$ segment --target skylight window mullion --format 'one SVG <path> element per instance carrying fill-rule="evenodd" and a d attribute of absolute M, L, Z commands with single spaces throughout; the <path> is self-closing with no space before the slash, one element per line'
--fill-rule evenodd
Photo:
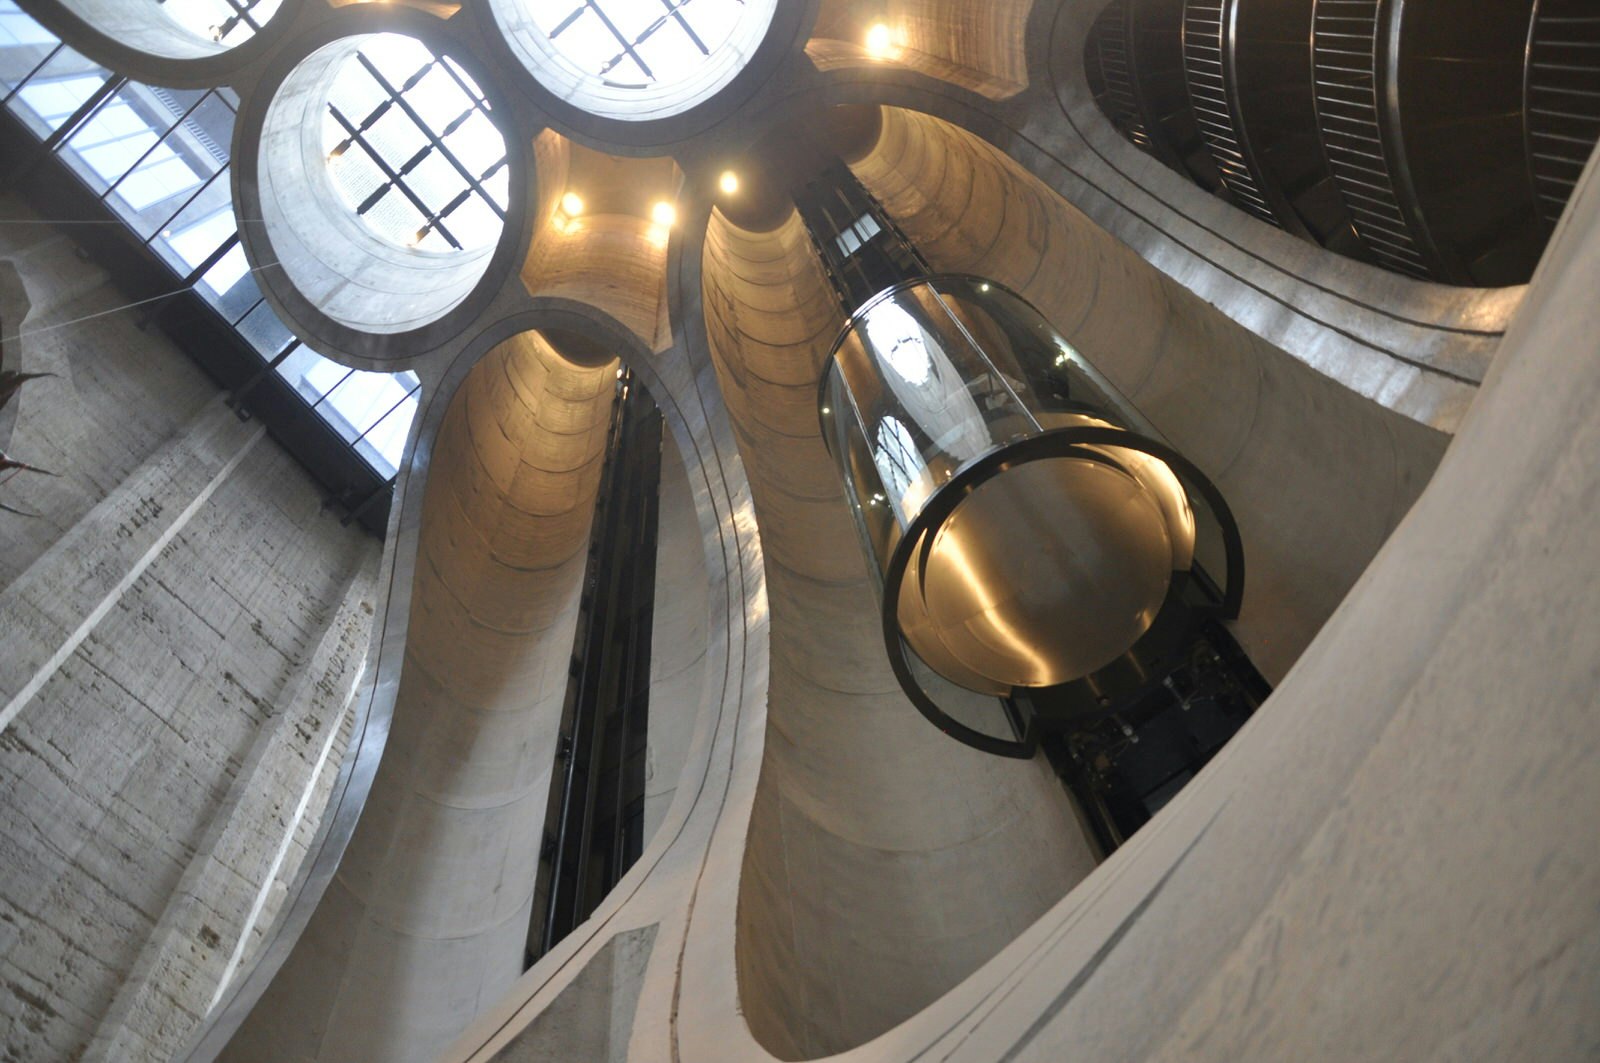
<path fill-rule="evenodd" d="M 618 64 L 624 55 L 632 58 L 646 77 L 653 81 L 657 77 L 634 47 L 635 42 L 630 42 L 595 0 L 586 0 L 586 7 L 595 13 L 607 30 L 611 33 L 623 50 L 603 67 L 600 72 L 603 75 Z"/>
<path fill-rule="evenodd" d="M 421 386 L 420 381 L 403 395 L 390 407 L 374 419 L 370 423 L 350 445 L 355 447 L 367 438 L 387 417 L 419 393 Z"/>
<path fill-rule="evenodd" d="M 387 183 L 376 190 L 356 208 L 357 216 L 363 216 L 371 210 L 391 187 L 400 192 L 416 209 L 426 222 L 433 218 L 431 223 L 418 230 L 417 238 L 419 242 L 430 228 L 435 229 L 456 251 L 464 247 L 442 222 L 438 221 L 433 210 L 388 163 L 357 127 L 330 101 L 328 110 L 347 133 L 347 143 L 359 146 L 387 178 Z M 392 93 L 392 89 L 384 81 L 384 87 Z"/>
<path fill-rule="evenodd" d="M 179 116 L 133 164 L 128 170 L 112 183 L 101 197 L 103 199 L 110 197 L 131 175 L 140 169 L 154 152 L 163 145 L 176 129 L 192 115 L 213 93 L 208 91 L 204 93 Z M 181 155 L 174 153 L 175 157 L 182 159 Z"/>
<path fill-rule="evenodd" d="M 389 103 L 400 107 L 403 112 L 467 183 L 472 190 L 482 197 L 496 215 L 504 221 L 505 211 L 481 183 L 505 162 L 504 156 L 480 177 L 472 173 L 456 156 L 443 141 L 442 135 L 433 129 L 404 97 L 404 91 L 419 80 L 435 62 L 442 62 L 436 59 L 423 67 L 407 79 L 405 86 L 398 90 L 384 76 L 366 55 L 358 53 L 358 59 L 389 97 Z M 434 213 L 427 206 L 418 206 L 426 218 Z M 451 237 L 446 237 L 459 249 L 461 245 Z M 389 167 L 380 161 L 387 171 Z M 475 95 L 469 91 L 469 98 Z"/>
<path fill-rule="evenodd" d="M 163 236 L 174 220 L 184 213 L 219 177 L 228 172 L 228 166 L 223 166 L 201 183 L 188 198 L 173 211 L 166 221 L 157 227 L 150 237 L 146 238 L 144 242 L 147 246 Z"/>

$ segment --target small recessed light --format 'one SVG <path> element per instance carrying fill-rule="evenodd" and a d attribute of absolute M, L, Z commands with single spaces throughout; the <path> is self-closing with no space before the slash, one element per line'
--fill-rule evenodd
<path fill-rule="evenodd" d="M 719 186 L 723 194 L 732 196 L 738 192 L 740 185 L 739 177 L 736 173 L 730 170 L 723 173 L 719 180 Z"/>
<path fill-rule="evenodd" d="M 657 225 L 665 228 L 669 228 L 674 225 L 677 219 L 677 213 L 675 207 L 670 203 L 664 201 L 654 204 L 651 213 L 651 220 Z"/>
<path fill-rule="evenodd" d="M 570 217 L 576 217 L 582 214 L 585 205 L 583 200 L 575 193 L 569 191 L 562 196 L 560 203 L 561 210 Z"/>

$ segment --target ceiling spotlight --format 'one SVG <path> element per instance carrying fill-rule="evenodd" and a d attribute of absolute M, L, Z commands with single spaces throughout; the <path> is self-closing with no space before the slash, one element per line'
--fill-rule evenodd
<path fill-rule="evenodd" d="M 738 192 L 740 185 L 738 174 L 730 170 L 723 173 L 720 178 L 719 182 L 719 186 L 723 194 L 732 196 Z"/>
<path fill-rule="evenodd" d="M 894 47 L 893 35 L 888 25 L 884 23 L 877 23 L 870 27 L 866 36 L 866 48 L 871 55 L 877 58 L 884 58 L 890 55 Z"/>
<path fill-rule="evenodd" d="M 674 225 L 677 219 L 676 208 L 670 203 L 663 201 L 655 204 L 651 211 L 651 220 L 657 225 L 665 228 L 669 228 Z"/>
<path fill-rule="evenodd" d="M 563 195 L 560 201 L 560 209 L 569 217 L 576 217 L 582 214 L 584 207 L 584 201 L 575 193 L 569 191 Z"/>

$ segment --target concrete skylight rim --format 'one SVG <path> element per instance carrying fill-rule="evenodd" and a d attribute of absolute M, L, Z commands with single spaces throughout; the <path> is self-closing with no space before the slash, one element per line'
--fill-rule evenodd
<path fill-rule="evenodd" d="M 514 57 L 534 81 L 563 104 L 591 116 L 626 125 L 640 125 L 678 117 L 711 102 L 743 73 L 767 38 L 778 15 L 778 0 L 745 0 L 746 11 L 732 32 L 689 74 L 646 87 L 611 85 L 581 64 L 534 22 L 530 4 L 547 0 L 486 0 L 489 11 Z"/>
<path fill-rule="evenodd" d="M 287 326 L 304 341 L 344 364 L 387 371 L 460 332 L 514 277 L 534 182 L 531 153 L 497 78 L 457 35 L 431 17 L 387 5 L 347 9 L 276 62 L 242 112 L 236 189 L 243 214 L 259 220 L 242 228 L 241 235 L 251 262 L 272 264 L 257 274 L 265 294 Z M 495 115 L 506 152 L 507 189 L 505 215 L 497 238 L 476 249 L 441 253 L 400 245 L 373 232 L 344 202 L 329 176 L 321 122 L 327 94 L 340 69 L 370 37 L 387 33 L 414 37 L 436 56 L 449 58 L 476 83 Z"/>

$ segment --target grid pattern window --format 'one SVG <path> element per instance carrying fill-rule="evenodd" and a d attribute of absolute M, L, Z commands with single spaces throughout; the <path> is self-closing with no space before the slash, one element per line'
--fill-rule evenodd
<path fill-rule="evenodd" d="M 175 90 L 119 79 L 65 46 L 17 8 L 14 0 L 0 0 L 0 95 L 7 109 L 40 140 L 59 133 L 54 153 L 173 274 L 177 291 L 190 286 L 262 357 L 263 374 L 269 365 L 383 480 L 394 477 L 420 400 L 419 382 L 414 374 L 376 374 L 347 370 L 301 346 L 265 300 L 240 244 L 229 179 L 230 151 L 238 102 L 231 90 Z M 297 367 L 316 367 L 309 380 L 296 375 Z M 78 113 L 99 95 L 98 102 L 85 114 Z"/>
<path fill-rule="evenodd" d="M 509 172 L 504 140 L 492 120 L 489 105 L 475 82 L 451 59 L 435 55 L 414 38 L 381 33 L 366 40 L 334 81 L 324 119 L 323 140 L 334 184 L 346 204 L 380 237 L 402 246 L 443 253 L 479 249 L 497 241 L 502 228 L 509 194 Z"/>
<path fill-rule="evenodd" d="M 420 399 L 420 381 L 415 373 L 384 374 L 348 369 L 303 346 L 298 347 L 277 365 L 277 372 L 384 477 L 395 475 Z"/>
<path fill-rule="evenodd" d="M 241 43 L 257 33 L 279 8 L 282 0 L 156 0 L 173 20 L 190 32 L 209 40 L 230 46 Z"/>
<path fill-rule="evenodd" d="M 580 69 L 620 88 L 643 88 L 685 80 L 727 42 L 747 12 L 744 0 L 544 0 L 535 0 L 528 6 L 536 25 Z"/>

